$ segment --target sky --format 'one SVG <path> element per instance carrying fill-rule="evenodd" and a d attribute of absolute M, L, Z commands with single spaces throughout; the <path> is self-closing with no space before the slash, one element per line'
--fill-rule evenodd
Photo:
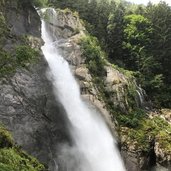
<path fill-rule="evenodd" d="M 148 5 L 146 4 L 150 1 L 148 0 L 127 0 L 136 4 L 143 4 Z M 154 4 L 159 2 L 161 0 L 150 0 L 153 4 L 154 2 Z M 166 2 L 171 6 L 171 0 L 163 0 Z"/>

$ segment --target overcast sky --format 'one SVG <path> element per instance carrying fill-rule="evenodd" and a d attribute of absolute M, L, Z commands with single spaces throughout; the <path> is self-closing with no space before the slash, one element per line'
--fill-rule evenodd
<path fill-rule="evenodd" d="M 148 5 L 146 4 L 150 1 L 148 0 L 128 0 L 128 1 L 138 4 L 143 4 Z M 153 3 L 157 3 L 161 0 L 149 0 Z M 163 0 L 166 2 L 171 6 L 171 0 Z"/>

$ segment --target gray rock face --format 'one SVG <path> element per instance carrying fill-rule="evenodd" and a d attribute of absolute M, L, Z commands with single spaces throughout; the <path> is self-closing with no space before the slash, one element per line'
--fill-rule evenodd
<path fill-rule="evenodd" d="M 129 83 L 128 78 L 121 73 L 117 70 L 115 69 L 111 66 L 106 66 L 107 75 L 105 81 L 106 85 L 106 89 L 110 94 L 111 101 L 112 101 L 115 108 L 119 109 L 125 113 L 129 110 L 129 105 L 127 99 L 127 95 Z"/>
<path fill-rule="evenodd" d="M 77 33 L 81 32 L 85 31 L 85 29 L 81 23 L 77 13 L 74 13 L 72 12 L 68 9 L 62 11 L 57 9 L 55 12 L 54 10 L 49 8 L 49 10 L 48 8 L 44 14 L 43 12 L 43 15 L 46 21 L 50 23 L 49 28 L 53 33 L 53 36 L 60 38 L 69 38 L 74 35 L 79 34 Z"/>
<path fill-rule="evenodd" d="M 1 94 L 0 99 L 0 118 L 3 123 L 11 130 L 16 141 L 20 145 L 28 152 L 36 157 L 44 163 L 52 162 L 54 157 L 56 157 L 54 151 L 56 151 L 58 144 L 62 143 L 69 142 L 69 136 L 67 131 L 67 127 L 65 113 L 62 106 L 60 105 L 54 97 L 51 84 L 46 78 L 45 69 L 47 66 L 45 62 L 42 61 L 38 64 L 33 66 L 29 71 L 24 69 L 18 70 L 14 76 L 10 79 L 4 78 L 0 83 L 0 90 Z"/>
<path fill-rule="evenodd" d="M 12 34 L 16 35 L 17 36 L 27 34 L 29 34 L 36 37 L 40 37 L 41 32 L 40 31 L 40 21 L 39 16 L 33 7 L 30 3 L 24 4 L 24 2 L 20 2 L 9 0 L 8 0 L 5 5 L 4 10 L 6 20 Z"/>

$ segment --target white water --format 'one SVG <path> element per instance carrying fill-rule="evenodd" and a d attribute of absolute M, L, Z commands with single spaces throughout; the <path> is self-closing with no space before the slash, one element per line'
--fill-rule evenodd
<path fill-rule="evenodd" d="M 144 90 L 139 86 L 137 86 L 137 90 L 136 91 L 138 96 L 139 102 L 138 100 L 137 104 L 139 107 L 144 107 L 145 99 L 146 94 L 145 90 Z"/>
<path fill-rule="evenodd" d="M 80 163 L 74 166 L 70 166 L 71 163 L 68 161 L 66 168 L 67 171 L 125 171 L 125 169 L 116 146 L 115 141 L 112 136 L 101 115 L 94 110 L 91 110 L 90 107 L 83 102 L 80 96 L 80 92 L 79 87 L 73 75 L 67 62 L 64 58 L 61 57 L 51 38 L 51 36 L 46 27 L 46 23 L 42 20 L 42 38 L 45 43 L 42 49 L 44 55 L 49 65 L 49 67 L 52 77 L 55 95 L 59 100 L 63 106 L 71 123 L 72 127 L 70 129 L 72 137 L 74 141 L 74 147 L 66 147 L 66 151 L 64 148 L 65 153 L 74 153 L 75 157 Z M 65 148 L 65 146 L 62 147 Z"/>

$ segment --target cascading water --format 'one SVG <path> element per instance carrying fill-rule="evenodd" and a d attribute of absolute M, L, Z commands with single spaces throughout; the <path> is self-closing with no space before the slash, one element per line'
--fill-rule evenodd
<path fill-rule="evenodd" d="M 52 33 L 48 30 L 47 23 L 42 20 L 42 38 L 45 43 L 42 49 L 44 55 L 48 63 L 50 72 L 52 76 L 52 81 L 55 94 L 57 98 L 63 106 L 66 112 L 71 124 L 70 132 L 73 139 L 74 143 L 73 147 L 67 147 L 66 146 L 67 150 L 63 149 L 63 151 L 75 154 L 74 158 L 78 161 L 76 165 L 74 162 L 67 162 L 64 170 L 69 171 L 125 171 L 125 169 L 116 146 L 116 143 L 111 134 L 105 122 L 101 116 L 96 110 L 92 110 L 81 98 L 80 94 L 79 87 L 73 75 L 67 62 L 59 53 L 54 42 L 54 38 L 52 39 Z M 57 166 L 55 171 L 58 171 Z M 55 13 L 54 9 L 52 13 Z M 62 147 L 65 148 L 65 146 Z"/>
<path fill-rule="evenodd" d="M 141 108 L 144 108 L 145 106 L 145 101 L 146 103 L 145 98 L 147 96 L 145 90 L 143 89 L 139 86 L 137 86 L 137 90 L 136 90 L 138 97 L 137 102 L 137 106 Z"/>

